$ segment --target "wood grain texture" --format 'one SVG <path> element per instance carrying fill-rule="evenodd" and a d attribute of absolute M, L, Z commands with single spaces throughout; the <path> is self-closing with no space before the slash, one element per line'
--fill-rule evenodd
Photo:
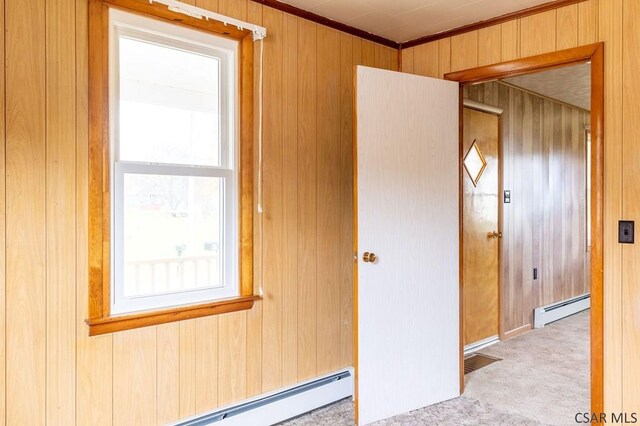
<path fill-rule="evenodd" d="M 439 44 L 438 41 L 421 45 L 414 48 L 414 58 L 413 73 L 418 75 L 436 78 L 439 77 L 439 63 L 437 59 L 439 54 Z"/>
<path fill-rule="evenodd" d="M 282 109 L 283 141 L 283 163 L 288 166 L 283 168 L 283 221 L 286 225 L 283 229 L 283 241 L 282 326 L 282 384 L 291 384 L 297 381 L 298 374 L 297 370 L 298 296 L 297 264 L 298 258 L 298 153 L 298 106 L 297 102 L 298 90 L 298 70 L 297 66 L 298 26 L 297 18 L 285 13 L 283 17 L 283 68 L 282 73 L 283 95 Z"/>
<path fill-rule="evenodd" d="M 508 333 L 531 323 L 534 308 L 588 292 L 589 260 L 586 244 L 586 166 L 584 129 L 589 121 L 588 112 L 567 106 L 500 83 L 493 82 L 466 87 L 466 96 L 470 99 L 503 108 L 501 135 L 503 162 L 503 188 L 511 190 L 512 203 L 502 205 L 502 227 L 503 231 L 501 265 L 502 331 Z M 533 281 L 533 268 L 538 268 L 538 280 Z"/>
<path fill-rule="evenodd" d="M 44 424 L 46 420 L 46 311 L 47 301 L 46 268 L 46 52 L 45 38 L 46 18 L 45 2 L 28 0 L 20 3 L 7 2 L 5 6 L 5 56 L 6 112 L 5 144 L 6 166 L 6 246 L 10 248 L 6 253 L 6 390 L 6 424 Z"/>
<path fill-rule="evenodd" d="M 6 140 L 5 93 L 5 79 L 0 77 L 0 109 L 3 113 L 0 116 L 0 145 L 3 147 L 0 150 L 0 395 L 6 395 L 6 361 L 6 329 L 5 327 L 6 313 L 6 196 L 6 157 L 5 152 Z M 1 69 L 5 70 L 5 37 L 4 28 L 5 4 L 3 0 L 0 4 L 0 61 Z M 6 398 L 0 398 L 0 424 L 6 424 Z"/>
<path fill-rule="evenodd" d="M 466 171 L 461 169 L 462 175 L 463 246 L 462 269 L 464 298 L 463 303 L 464 338 L 463 345 L 467 345 L 499 334 L 499 239 L 489 238 L 487 234 L 500 231 L 498 205 L 499 207 L 499 119 L 496 115 L 475 110 L 463 108 L 463 127 L 464 131 L 462 151 L 465 156 L 475 142 L 487 165 L 476 185 Z"/>
<path fill-rule="evenodd" d="M 76 390 L 76 355 L 75 350 L 76 328 L 76 260 L 75 256 L 76 240 L 75 228 L 76 220 L 76 182 L 75 178 L 76 144 L 76 75 L 75 70 L 76 62 L 76 34 L 68 29 L 74 27 L 76 10 L 75 0 L 62 0 L 47 3 L 46 14 L 47 23 L 46 44 L 46 199 L 46 294 L 47 359 L 46 368 L 46 418 L 47 424 L 67 424 L 75 418 Z"/>
<path fill-rule="evenodd" d="M 623 382 L 624 373 L 623 368 L 624 347 L 623 325 L 626 320 L 623 311 L 622 287 L 623 277 L 623 260 L 622 247 L 617 241 L 617 223 L 623 216 L 623 174 L 624 168 L 619 166 L 624 162 L 623 152 L 625 137 L 623 122 L 623 69 L 620 65 L 629 52 L 623 49 L 623 42 L 626 37 L 623 28 L 623 0 L 598 1 L 598 38 L 606 44 L 604 73 L 605 81 L 605 149 L 604 190 L 606 194 L 604 216 L 605 237 L 604 244 L 604 263 L 611 266 L 606 268 L 604 274 L 604 351 L 605 397 L 606 410 L 623 411 L 623 402 L 624 386 L 629 384 Z"/>
<path fill-rule="evenodd" d="M 517 59 L 520 57 L 520 22 L 515 20 L 501 24 L 502 35 L 501 44 L 501 61 L 507 61 Z"/>
<path fill-rule="evenodd" d="M 451 38 L 446 38 L 438 41 L 439 50 L 438 55 L 438 60 L 439 78 L 443 78 L 445 74 L 449 73 L 451 70 Z"/>
<path fill-rule="evenodd" d="M 579 3 L 578 4 L 578 45 L 584 45 L 594 43 L 599 40 L 598 35 L 598 14 L 599 0 L 589 0 Z"/>
<path fill-rule="evenodd" d="M 640 118 L 640 110 L 637 106 L 640 84 L 637 80 L 637 70 L 640 65 L 640 36 L 635 28 L 637 24 L 636 19 L 640 12 L 640 3 L 624 0 L 623 32 L 625 36 L 623 46 L 623 79 L 624 83 L 623 98 L 623 119 L 624 148 L 622 181 L 624 182 L 622 196 L 623 203 L 622 218 L 633 220 L 640 220 L 640 193 L 636 185 L 625 183 L 634 181 L 640 174 L 640 164 L 637 159 L 640 152 L 638 146 L 640 139 L 636 130 L 636 124 Z M 622 364 L 623 378 L 623 409 L 633 412 L 640 410 L 640 339 L 638 335 L 638 325 L 640 321 L 640 306 L 638 302 L 640 271 L 638 245 L 623 245 L 622 254 L 622 263 L 624 273 L 622 287 L 622 333 L 624 348 Z"/>
<path fill-rule="evenodd" d="M 526 17 L 520 20 L 520 57 L 527 57 L 554 51 L 556 50 L 556 10 L 551 10 L 546 12 Z"/>
<path fill-rule="evenodd" d="M 556 49 L 559 50 L 576 47 L 578 44 L 578 8 L 579 4 L 575 4 L 556 9 Z"/>
<path fill-rule="evenodd" d="M 119 391 L 114 392 L 114 406 L 119 408 L 113 412 L 113 425 L 147 425 L 156 423 L 157 385 L 156 331 L 155 327 L 128 331 L 113 335 L 113 387 Z"/>
<path fill-rule="evenodd" d="M 325 118 L 324 125 L 317 128 L 317 191 L 316 200 L 318 209 L 317 218 L 317 257 L 318 283 L 316 292 L 317 328 L 317 373 L 326 374 L 340 367 L 340 251 L 335 248 L 340 246 L 341 239 L 339 233 L 326 233 L 324 229 L 340 229 L 340 220 L 341 200 L 340 193 L 341 173 L 335 173 L 335 165 L 340 163 L 340 73 L 332 71 L 335 64 L 340 64 L 340 34 L 334 30 L 318 27 L 317 85 L 325 89 L 317 93 L 317 115 Z M 385 59 L 377 65 L 388 69 L 393 66 L 386 47 L 376 45 L 376 53 L 380 52 Z M 335 208 L 325 208 L 331 205 Z"/>
<path fill-rule="evenodd" d="M 483 28 L 478 31 L 478 38 L 480 42 L 478 44 L 478 66 L 486 65 L 496 63 L 501 61 L 502 51 L 501 53 L 502 29 L 502 25 L 498 24 L 490 27 Z"/>
<path fill-rule="evenodd" d="M 451 67 L 450 71 L 458 71 L 466 69 L 474 68 L 478 66 L 478 31 L 473 31 L 471 32 L 455 36 L 451 38 Z"/>
<path fill-rule="evenodd" d="M 282 252 L 283 246 L 283 136 L 282 115 L 283 101 L 282 97 L 284 81 L 280 78 L 273 78 L 264 80 L 264 114 L 263 143 L 270 148 L 263 151 L 263 223 L 262 250 L 263 262 L 262 279 L 265 302 L 263 306 L 262 377 L 263 390 L 282 387 L 282 320 L 283 300 L 282 296 L 283 262 Z M 283 71 L 283 60 L 282 12 L 268 8 L 264 10 L 263 23 L 274 30 L 274 36 L 265 39 L 264 64 L 265 75 L 281 76 Z"/>
<path fill-rule="evenodd" d="M 316 302 L 317 290 L 317 259 L 316 254 L 318 237 L 317 232 L 317 107 L 317 88 L 316 81 L 317 59 L 316 55 L 317 43 L 317 24 L 299 20 L 298 25 L 298 94 L 298 265 L 298 381 L 313 377 L 317 368 L 317 306 Z M 373 43 L 369 52 L 374 61 Z"/>

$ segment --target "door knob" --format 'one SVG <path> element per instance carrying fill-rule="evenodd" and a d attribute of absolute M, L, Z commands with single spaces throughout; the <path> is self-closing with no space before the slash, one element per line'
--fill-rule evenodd
<path fill-rule="evenodd" d="M 488 237 L 494 239 L 498 239 L 503 237 L 501 236 L 503 236 L 501 232 L 494 231 L 489 233 L 488 232 Z"/>
<path fill-rule="evenodd" d="M 376 257 L 375 253 L 365 252 L 363 255 L 363 261 L 369 263 L 374 263 L 377 259 L 377 255 Z"/>

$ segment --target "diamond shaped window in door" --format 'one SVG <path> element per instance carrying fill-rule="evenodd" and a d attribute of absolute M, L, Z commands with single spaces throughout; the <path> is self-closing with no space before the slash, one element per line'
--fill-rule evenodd
<path fill-rule="evenodd" d="M 475 188 L 480 178 L 487 165 L 487 164 L 479 148 L 476 140 L 474 140 L 471 146 L 465 156 L 463 162 L 465 168 Z"/>

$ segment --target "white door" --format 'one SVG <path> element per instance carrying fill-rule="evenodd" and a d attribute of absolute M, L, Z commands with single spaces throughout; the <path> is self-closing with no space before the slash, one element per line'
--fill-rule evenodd
<path fill-rule="evenodd" d="M 365 424 L 460 396 L 459 291 L 459 88 L 457 83 L 358 66 L 356 72 L 356 242 L 357 246 L 356 341 L 356 416 L 358 424 Z"/>

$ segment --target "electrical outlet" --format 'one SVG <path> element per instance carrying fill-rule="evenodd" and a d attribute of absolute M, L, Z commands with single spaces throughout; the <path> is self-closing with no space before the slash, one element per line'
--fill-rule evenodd
<path fill-rule="evenodd" d="M 511 191 L 509 190 L 504 190 L 503 199 L 505 204 L 511 203 Z"/>

